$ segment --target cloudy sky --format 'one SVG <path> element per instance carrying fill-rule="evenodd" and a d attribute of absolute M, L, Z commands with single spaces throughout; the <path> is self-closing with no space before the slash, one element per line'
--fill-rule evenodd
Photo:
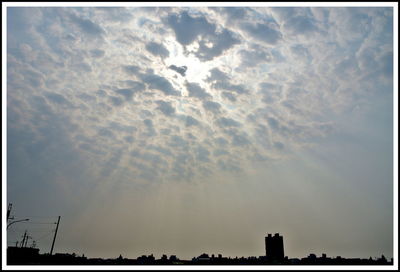
<path fill-rule="evenodd" d="M 178 7 L 119 8 L 67 7 L 8 7 L 7 12 L 7 201 L 13 203 L 14 218 L 30 217 L 32 223 L 16 223 L 9 232 L 8 243 L 13 245 L 27 229 L 43 253 L 50 250 L 53 225 L 33 223 L 54 222 L 59 214 L 61 219 L 55 251 L 82 254 L 91 257 L 137 257 L 143 254 L 175 254 L 181 258 L 191 258 L 204 252 L 232 256 L 259 256 L 265 254 L 264 235 L 277 232 L 284 236 L 285 256 L 302 258 L 310 253 L 350 257 L 393 256 L 393 9 L 389 7 L 326 8 L 302 7 L 289 8 L 249 7 L 228 8 Z"/>

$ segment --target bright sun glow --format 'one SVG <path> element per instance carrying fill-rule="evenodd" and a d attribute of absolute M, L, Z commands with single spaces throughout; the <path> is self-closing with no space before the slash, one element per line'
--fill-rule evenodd
<path fill-rule="evenodd" d="M 209 73 L 209 70 L 213 68 L 216 64 L 212 61 L 204 62 L 200 61 L 192 52 L 198 44 L 195 42 L 187 47 L 188 52 L 184 53 L 184 48 L 172 37 L 167 39 L 165 44 L 167 49 L 170 51 L 170 56 L 164 60 L 167 67 L 171 65 L 180 66 L 186 66 L 187 68 L 185 79 L 189 82 L 194 83 L 198 83 L 200 86 L 205 87 L 204 81 Z"/>

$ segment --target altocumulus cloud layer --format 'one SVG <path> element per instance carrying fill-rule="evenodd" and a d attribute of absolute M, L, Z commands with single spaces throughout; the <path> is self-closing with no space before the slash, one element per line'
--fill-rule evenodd
<path fill-rule="evenodd" d="M 375 97 L 392 98 L 392 9 L 388 8 L 60 8 L 8 8 L 7 78 L 9 191 L 15 195 L 29 179 L 34 194 L 46 188 L 50 194 L 61 186 L 69 197 L 78 198 L 112 181 L 114 188 L 174 182 L 208 182 L 209 176 L 251 172 L 254 167 L 284 160 L 296 152 L 312 145 L 340 129 L 336 121 L 349 112 L 364 111 Z"/>

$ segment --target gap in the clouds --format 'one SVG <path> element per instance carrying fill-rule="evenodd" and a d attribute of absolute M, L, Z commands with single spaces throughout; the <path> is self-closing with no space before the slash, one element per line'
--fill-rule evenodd
<path fill-rule="evenodd" d="M 216 63 L 211 61 L 203 62 L 198 59 L 191 51 L 195 49 L 194 45 L 198 42 L 193 42 L 192 46 L 188 46 L 185 51 L 182 45 L 177 42 L 174 37 L 167 37 L 165 44 L 166 48 L 170 51 L 170 56 L 164 60 L 167 67 L 173 65 L 183 67 L 181 66 L 186 66 L 187 70 L 185 75 L 185 79 L 189 82 L 194 82 L 199 84 L 203 87 L 206 87 L 204 81 L 209 74 L 209 70 L 215 67 Z"/>

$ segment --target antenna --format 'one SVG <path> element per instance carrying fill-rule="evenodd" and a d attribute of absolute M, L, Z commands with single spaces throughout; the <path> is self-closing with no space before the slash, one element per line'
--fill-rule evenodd
<path fill-rule="evenodd" d="M 27 230 L 25 230 L 23 237 L 23 239 L 21 243 L 21 248 L 24 247 L 25 240 L 27 235 Z"/>
<path fill-rule="evenodd" d="M 34 237 L 28 235 L 27 234 L 25 243 L 24 247 L 27 247 L 28 241 L 31 237 L 32 238 Z"/>

